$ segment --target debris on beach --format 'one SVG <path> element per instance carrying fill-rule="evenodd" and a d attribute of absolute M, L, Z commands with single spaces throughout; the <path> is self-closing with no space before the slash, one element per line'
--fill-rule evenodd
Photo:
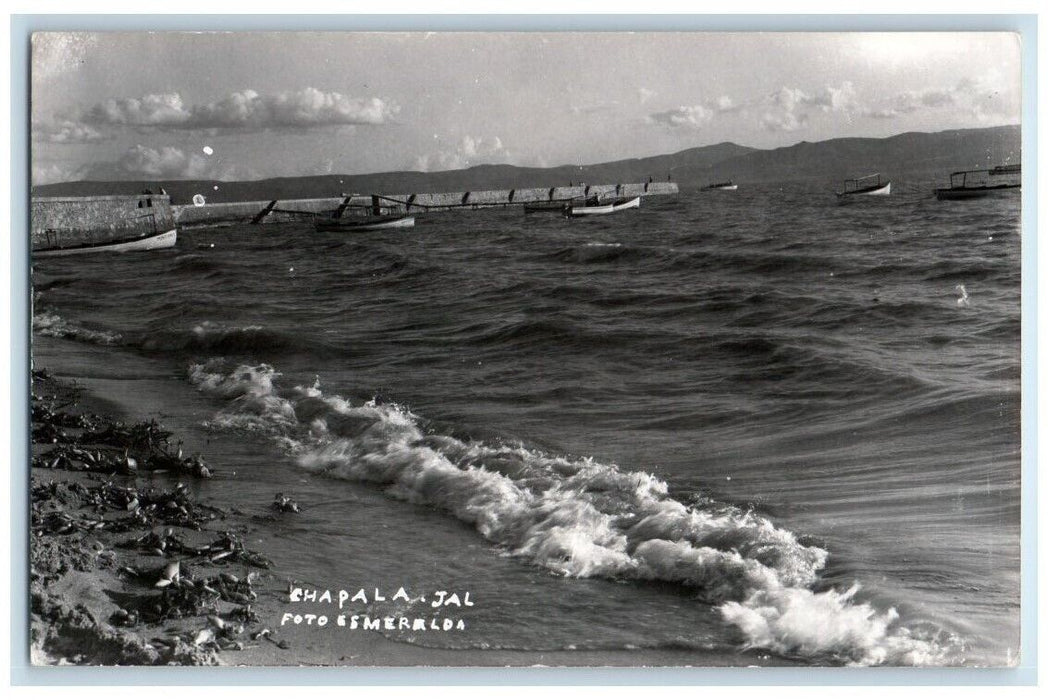
<path fill-rule="evenodd" d="M 105 441 L 112 425 L 98 433 L 84 432 L 76 436 L 57 427 L 58 423 L 40 423 L 33 426 L 34 443 L 54 443 L 56 447 L 33 458 L 33 467 L 74 471 L 85 471 L 106 474 L 133 475 L 141 469 L 155 474 L 164 473 L 202 478 L 211 478 L 214 472 L 199 455 L 184 457 L 180 448 L 173 454 L 166 448 L 148 442 L 128 445 L 124 444 L 116 445 Z"/>
<path fill-rule="evenodd" d="M 209 544 L 206 553 L 212 564 L 223 560 L 227 563 L 236 562 L 259 568 L 268 568 L 272 565 L 268 559 L 259 553 L 247 549 L 239 537 L 232 533 L 226 531 L 219 539 Z"/>
<path fill-rule="evenodd" d="M 159 588 L 170 586 L 180 580 L 180 565 L 178 560 L 164 567 L 162 574 L 153 586 Z"/>
<path fill-rule="evenodd" d="M 34 586 L 31 592 L 31 610 L 35 619 L 31 632 L 31 642 L 37 657 L 54 664 L 129 665 L 218 665 L 218 658 L 215 650 L 185 644 L 176 637 L 163 643 L 149 643 L 129 629 L 129 624 L 112 624 L 117 621 L 127 622 L 133 617 L 118 616 L 108 624 L 99 620 L 82 604 L 73 605 L 56 596 L 47 594 L 40 586 Z"/>
<path fill-rule="evenodd" d="M 218 518 L 223 514 L 217 508 L 202 506 L 193 502 L 185 485 L 180 483 L 171 491 L 148 489 L 140 490 L 132 486 L 119 486 L 108 480 L 94 487 L 75 482 L 61 484 L 52 481 L 47 484 L 33 484 L 32 490 L 31 528 L 35 534 L 70 534 L 74 532 L 103 529 L 112 532 L 126 532 L 146 527 L 175 526 L 201 531 L 205 524 Z M 74 517 L 60 508 L 44 510 L 44 502 L 52 499 L 60 506 L 71 506 L 90 510 L 99 517 L 81 514 Z M 156 542 L 149 550 L 165 551 L 166 544 Z M 106 514 L 115 511 L 123 517 L 105 518 Z M 153 537 L 153 533 L 142 536 L 143 543 Z"/>
<path fill-rule="evenodd" d="M 171 527 L 162 532 L 151 531 L 141 536 L 118 544 L 121 548 L 136 550 L 143 553 L 164 557 L 197 553 L 198 549 L 187 544 L 185 540 L 174 533 Z"/>
<path fill-rule="evenodd" d="M 79 389 L 58 384 L 46 370 L 34 370 L 32 402 L 33 470 L 30 479 L 30 531 L 31 644 L 34 657 L 44 663 L 127 665 L 217 665 L 219 652 L 242 650 L 260 616 L 252 607 L 258 599 L 259 570 L 272 565 L 265 556 L 246 547 L 240 535 L 215 527 L 228 513 L 194 500 L 189 478 L 209 478 L 213 472 L 200 455 L 185 456 L 179 443 L 156 421 L 124 423 L 103 415 L 78 411 Z M 139 480 L 145 475 L 171 475 L 170 486 L 142 485 Z M 89 602 L 72 602 L 71 589 L 79 597 L 85 585 L 93 592 Z M 287 499 L 287 509 L 299 510 L 293 500 Z"/>
<path fill-rule="evenodd" d="M 278 640 L 272 636 L 272 632 L 268 628 L 260 631 L 251 636 L 253 640 L 264 639 L 272 643 L 282 649 L 290 649 L 290 644 L 285 640 Z"/>
<path fill-rule="evenodd" d="M 227 613 L 227 617 L 238 621 L 244 624 L 256 623 L 260 621 L 260 617 L 254 610 L 250 604 L 245 605 L 234 608 L 231 612 Z"/>
<path fill-rule="evenodd" d="M 78 397 L 74 391 L 72 397 L 61 397 L 57 394 L 39 395 L 34 392 L 32 406 L 32 440 L 34 444 L 54 444 L 54 449 L 33 456 L 33 467 L 110 474 L 131 475 L 143 470 L 158 473 L 170 472 L 176 475 L 210 479 L 214 472 L 199 455 L 184 456 L 181 446 L 171 444 L 171 433 L 155 420 L 128 424 L 92 413 L 67 410 L 75 405 Z M 33 373 L 33 382 L 50 383 L 50 376 L 42 371 Z"/>
<path fill-rule="evenodd" d="M 273 505 L 276 509 L 282 513 L 291 512 L 300 513 L 300 508 L 296 501 L 289 497 L 279 492 L 275 497 Z"/>

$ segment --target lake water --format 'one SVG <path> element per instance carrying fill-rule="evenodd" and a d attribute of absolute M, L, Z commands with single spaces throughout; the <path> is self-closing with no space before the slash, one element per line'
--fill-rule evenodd
<path fill-rule="evenodd" d="M 387 632 L 406 643 L 480 650 L 643 650 L 649 659 L 706 664 L 1014 664 L 1019 644 L 1020 404 L 1020 217 L 1018 197 L 962 202 L 936 202 L 929 183 L 897 183 L 893 195 L 838 207 L 829 186 L 768 185 L 644 200 L 640 209 L 582 221 L 509 209 L 418 216 L 416 228 L 355 234 L 316 233 L 305 223 L 182 232 L 173 252 L 39 259 L 34 268 L 34 328 L 73 374 L 143 380 L 143 395 L 122 398 L 211 443 L 205 454 L 220 474 L 200 490 L 260 512 L 282 491 L 303 505 L 301 515 L 256 526 L 278 568 L 320 588 L 371 587 L 469 591 L 475 606 L 453 613 L 467 624 L 457 633 Z"/>

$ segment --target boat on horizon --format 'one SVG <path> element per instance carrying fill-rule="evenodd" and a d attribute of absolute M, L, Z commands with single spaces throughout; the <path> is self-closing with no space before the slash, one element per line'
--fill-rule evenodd
<path fill-rule="evenodd" d="M 348 232 L 367 231 L 400 228 L 409 228 L 415 226 L 415 217 L 411 215 L 349 217 L 333 218 L 316 218 L 314 222 L 317 232 Z"/>
<path fill-rule="evenodd" d="M 731 180 L 727 180 L 722 182 L 711 183 L 700 189 L 703 191 L 714 191 L 718 190 L 723 191 L 734 191 L 738 189 L 738 186 Z"/>
<path fill-rule="evenodd" d="M 950 186 L 946 188 L 935 188 L 935 197 L 940 200 L 958 200 L 973 199 L 1009 193 L 1021 189 L 1021 164 L 1001 165 L 987 170 L 975 170 L 957 171 L 950 174 Z"/>
<path fill-rule="evenodd" d="M 835 193 L 839 202 L 848 200 L 853 197 L 878 196 L 889 196 L 891 189 L 891 181 L 883 179 L 880 173 L 875 173 L 861 177 L 845 181 L 843 190 Z"/>
<path fill-rule="evenodd" d="M 639 208 L 640 204 L 640 196 L 630 198 L 622 198 L 614 200 L 610 202 L 602 202 L 596 198 L 592 198 L 581 205 L 570 205 L 565 208 L 565 216 L 572 217 L 579 217 L 595 215 L 602 215 L 615 213 L 629 209 Z"/>

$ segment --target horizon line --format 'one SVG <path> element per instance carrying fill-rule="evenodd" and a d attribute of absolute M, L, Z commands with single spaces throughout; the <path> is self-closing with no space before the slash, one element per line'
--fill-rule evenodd
<path fill-rule="evenodd" d="M 677 151 L 585 164 L 566 163 L 549 166 L 532 166 L 507 163 L 480 163 L 459 169 L 432 171 L 408 170 L 391 170 L 354 173 L 324 173 L 289 175 L 276 175 L 247 180 L 192 179 L 142 178 L 75 180 L 38 184 L 29 183 L 31 188 L 91 183 L 165 182 L 172 183 L 193 182 L 230 183 L 260 183 L 274 180 L 337 177 L 374 177 L 396 175 L 415 175 L 430 176 L 454 173 L 463 173 L 486 167 L 505 167 L 523 170 L 555 170 L 565 168 L 589 168 L 654 158 L 675 156 L 690 151 L 727 145 L 747 149 L 751 151 L 773 152 L 791 148 L 804 144 L 818 144 L 840 141 L 858 140 L 883 141 L 912 134 L 930 135 L 969 131 L 984 131 L 996 129 L 1015 128 L 1021 130 L 1022 126 L 1021 122 L 979 127 L 966 127 L 933 131 L 905 131 L 881 137 L 871 136 L 844 136 L 816 141 L 800 140 L 788 145 L 765 148 L 749 146 L 732 141 L 727 141 L 688 147 Z"/>

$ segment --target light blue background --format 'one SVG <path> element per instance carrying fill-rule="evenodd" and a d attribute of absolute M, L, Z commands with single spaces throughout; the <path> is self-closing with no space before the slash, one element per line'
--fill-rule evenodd
<path fill-rule="evenodd" d="M 12 108 L 11 121 L 11 294 L 12 436 L 25 436 L 11 445 L 11 515 L 12 587 L 11 684 L 16 685 L 333 685 L 839 685 L 1034 685 L 1037 680 L 1037 473 L 1037 369 L 1036 287 L 1037 19 L 1035 15 L 579 15 L 548 16 L 512 15 L 327 15 L 283 16 L 207 15 L 13 15 L 11 23 Z M 1022 619 L 1021 666 L 1012 669 L 693 668 L 626 669 L 312 668 L 145 668 L 31 667 L 28 658 L 28 424 L 30 311 L 28 234 L 29 188 L 29 38 L 33 31 L 112 31 L 116 30 L 327 31 L 466 31 L 1014 31 L 1022 36 L 1023 102 L 1022 120 L 1023 170 L 1022 359 L 1023 363 L 1022 460 Z"/>

